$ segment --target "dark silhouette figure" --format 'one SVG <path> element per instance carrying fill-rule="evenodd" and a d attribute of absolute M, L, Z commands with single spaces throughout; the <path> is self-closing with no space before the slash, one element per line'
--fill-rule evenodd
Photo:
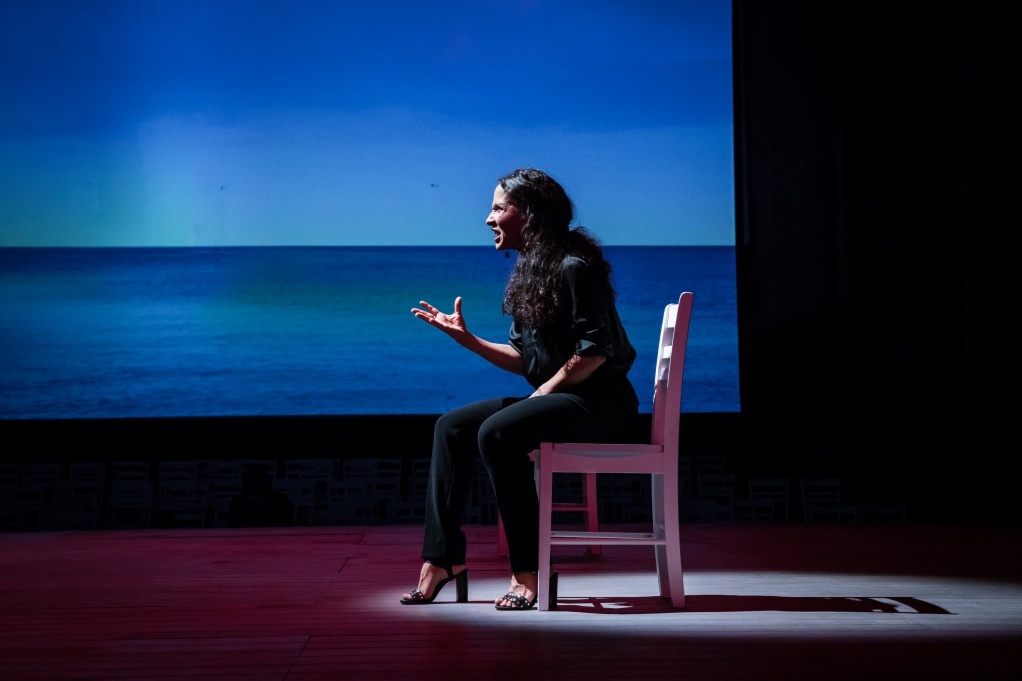
<path fill-rule="evenodd" d="M 228 527 L 280 527 L 293 525 L 294 517 L 294 508 L 289 498 L 284 494 L 275 490 L 269 473 L 263 469 L 253 468 L 246 473 L 243 482 L 241 492 L 233 498 L 229 506 L 227 523 Z"/>

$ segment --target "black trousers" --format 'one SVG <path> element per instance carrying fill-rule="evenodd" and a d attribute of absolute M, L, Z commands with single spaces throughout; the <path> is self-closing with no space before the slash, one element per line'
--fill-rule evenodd
<path fill-rule="evenodd" d="M 460 407 L 440 417 L 435 426 L 422 558 L 438 565 L 458 565 L 466 562 L 466 541 L 461 525 L 477 459 L 481 458 L 488 471 L 506 533 L 512 572 L 536 571 L 538 567 L 538 501 L 534 483 L 533 466 L 528 454 L 543 442 L 603 442 L 626 441 L 634 437 L 637 406 L 634 390 L 624 376 L 621 380 L 584 394 L 559 393 L 531 398 L 495 398 Z"/>

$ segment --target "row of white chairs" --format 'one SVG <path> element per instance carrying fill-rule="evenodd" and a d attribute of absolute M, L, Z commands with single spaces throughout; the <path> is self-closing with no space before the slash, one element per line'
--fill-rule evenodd
<path fill-rule="evenodd" d="M 798 478 L 795 486 L 789 478 L 764 478 L 752 477 L 745 479 L 745 494 L 739 495 L 735 473 L 708 473 L 695 475 L 694 491 L 682 504 L 682 518 L 691 522 L 733 522 L 754 523 L 787 522 L 796 518 L 791 508 L 799 508 L 802 522 L 861 522 L 906 521 L 908 513 L 906 503 L 872 504 L 849 503 L 843 491 L 842 479 L 835 477 Z"/>
<path fill-rule="evenodd" d="M 344 459 L 289 459 L 130 461 L 0 465 L 0 531 L 116 528 L 164 526 L 185 527 L 227 526 L 231 500 L 241 493 L 246 472 L 253 469 L 265 470 L 275 489 L 288 497 L 294 509 L 294 524 L 334 524 L 386 522 L 410 513 L 402 511 L 404 462 L 400 459 L 367 457 Z M 412 465 L 413 488 L 418 488 L 421 464 Z"/>
<path fill-rule="evenodd" d="M 155 525 L 226 527 L 230 501 L 240 493 L 245 471 L 255 467 L 267 471 L 276 490 L 286 495 L 294 507 L 294 523 L 301 525 L 391 524 L 419 523 L 424 518 L 429 459 L 392 459 L 367 457 L 346 459 L 303 458 L 285 459 L 138 461 L 0 464 L 0 530 L 147 527 Z M 754 523 L 787 522 L 793 519 L 792 506 L 797 503 L 803 522 L 855 522 L 907 520 L 907 507 L 902 503 L 880 505 L 847 503 L 839 478 L 799 478 L 796 486 L 787 478 L 747 478 L 741 494 L 724 457 L 681 458 L 681 520 L 687 522 L 731 522 Z M 641 475 L 598 476 L 601 523 L 630 523 L 648 521 L 649 478 Z M 498 519 L 496 502 L 484 468 L 479 464 L 466 512 L 467 523 L 494 524 Z M 555 481 L 555 499 L 570 503 L 584 497 L 582 476 L 559 476 Z"/>

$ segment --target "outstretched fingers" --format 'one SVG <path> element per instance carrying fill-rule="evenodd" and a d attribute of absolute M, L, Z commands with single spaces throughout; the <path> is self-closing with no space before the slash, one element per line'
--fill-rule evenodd
<path fill-rule="evenodd" d="M 431 324 L 439 313 L 439 310 L 425 301 L 420 301 L 420 305 L 425 309 L 415 308 L 411 309 L 412 314 L 418 318 Z"/>
<path fill-rule="evenodd" d="M 439 313 L 439 310 L 426 301 L 420 301 L 420 305 L 426 310 L 432 314 L 436 314 Z"/>
<path fill-rule="evenodd" d="M 452 314 L 448 315 L 426 301 L 420 301 L 421 308 L 412 308 L 411 311 L 413 315 L 431 324 L 435 325 L 439 324 L 444 325 L 449 324 L 453 319 L 461 319 L 462 299 L 459 295 L 454 302 L 454 310 Z"/>

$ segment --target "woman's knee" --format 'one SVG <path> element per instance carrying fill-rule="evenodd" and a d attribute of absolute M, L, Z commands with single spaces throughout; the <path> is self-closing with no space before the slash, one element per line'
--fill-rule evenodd
<path fill-rule="evenodd" d="M 501 430 L 500 426 L 495 422 L 498 420 L 491 417 L 482 423 L 477 434 L 477 442 L 480 452 L 485 460 L 488 452 L 499 446 L 499 444 L 502 439 Z"/>
<path fill-rule="evenodd" d="M 477 444 L 481 457 L 488 468 L 492 469 L 495 462 L 498 466 L 514 461 L 528 461 L 528 454 L 538 446 L 538 436 L 523 424 L 496 417 L 493 417 L 484 422 L 480 428 L 477 437 Z"/>
<path fill-rule="evenodd" d="M 434 427 L 434 450 L 443 449 L 454 451 L 461 455 L 468 456 L 478 451 L 477 441 L 480 428 L 493 413 L 501 408 L 501 402 L 497 400 L 488 400 L 457 408 L 439 417 Z"/>
<path fill-rule="evenodd" d="M 434 427 L 434 434 L 437 436 L 445 435 L 452 431 L 460 429 L 463 421 L 455 412 L 447 412 L 438 418 Z"/>
<path fill-rule="evenodd" d="M 439 417 L 434 427 L 434 435 L 439 437 L 474 430 L 485 417 L 486 413 L 483 403 L 477 403 L 456 408 Z"/>
<path fill-rule="evenodd" d="M 492 449 L 499 451 L 518 451 L 526 454 L 536 448 L 544 438 L 555 437 L 579 419 L 578 406 L 580 398 L 566 393 L 552 395 L 542 398 L 522 400 L 505 408 L 487 419 L 481 425 L 478 435 L 478 442 L 482 452 Z"/>

